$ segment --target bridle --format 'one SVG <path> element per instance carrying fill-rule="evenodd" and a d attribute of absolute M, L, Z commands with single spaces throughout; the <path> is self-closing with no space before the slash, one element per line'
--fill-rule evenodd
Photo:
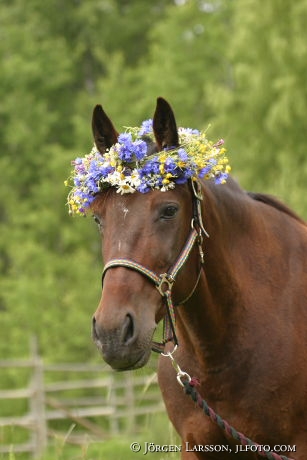
<path fill-rule="evenodd" d="M 202 219 L 201 207 L 202 195 L 201 186 L 199 182 L 195 180 L 189 180 L 192 192 L 193 204 L 193 216 L 191 222 L 191 229 L 185 244 L 175 262 L 168 271 L 159 275 L 135 261 L 130 259 L 120 258 L 110 260 L 105 266 L 102 273 L 102 284 L 106 273 L 110 269 L 117 267 L 124 267 L 139 272 L 153 283 L 165 301 L 167 313 L 164 318 L 163 329 L 163 338 L 162 342 L 152 342 L 152 350 L 157 352 L 162 353 L 167 342 L 172 341 L 176 347 L 178 344 L 175 328 L 176 319 L 174 306 L 172 298 L 172 291 L 177 275 L 186 262 L 195 244 L 197 243 L 200 257 L 200 267 L 196 282 L 190 294 L 182 301 L 176 305 L 181 305 L 187 302 L 193 295 L 197 287 L 201 275 L 202 267 L 204 260 L 204 255 L 202 247 L 203 240 L 203 236 L 209 236 L 204 227 Z"/>

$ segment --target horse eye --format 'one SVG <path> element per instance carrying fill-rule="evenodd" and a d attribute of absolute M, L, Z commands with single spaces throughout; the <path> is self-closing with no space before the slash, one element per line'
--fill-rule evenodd
<path fill-rule="evenodd" d="M 161 218 L 164 219 L 169 219 L 173 218 L 176 214 L 178 210 L 177 206 L 172 205 L 168 205 L 168 206 L 164 208 L 161 214 Z"/>

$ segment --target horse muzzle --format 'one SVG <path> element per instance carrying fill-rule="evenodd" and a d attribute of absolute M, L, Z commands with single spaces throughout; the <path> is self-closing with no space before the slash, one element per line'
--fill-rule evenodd
<path fill-rule="evenodd" d="M 106 329 L 98 320 L 95 316 L 93 317 L 92 332 L 93 339 L 97 347 L 101 352 L 104 360 L 115 370 L 121 371 L 143 367 L 147 362 L 150 356 L 151 348 L 151 339 L 155 328 L 146 334 L 140 332 L 135 319 L 132 314 L 127 313 L 122 322 L 118 327 L 111 329 Z"/>

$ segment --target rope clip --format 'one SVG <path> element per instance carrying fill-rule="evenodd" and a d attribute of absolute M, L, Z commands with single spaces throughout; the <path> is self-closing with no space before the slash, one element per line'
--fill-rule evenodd
<path fill-rule="evenodd" d="M 177 380 L 179 384 L 183 387 L 184 387 L 184 384 L 182 380 L 184 378 L 188 380 L 188 382 L 191 382 L 191 378 L 189 374 L 188 373 L 183 371 L 175 360 L 173 355 L 177 349 L 177 345 L 175 345 L 173 350 L 166 353 L 161 353 L 162 356 L 169 357 L 171 360 L 173 366 L 177 373 Z"/>

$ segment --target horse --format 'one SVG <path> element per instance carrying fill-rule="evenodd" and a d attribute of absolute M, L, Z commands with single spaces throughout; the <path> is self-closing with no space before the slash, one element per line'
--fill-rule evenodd
<path fill-rule="evenodd" d="M 158 324 L 166 315 L 167 307 L 163 294 L 169 287 L 164 277 L 162 292 L 158 291 L 151 280 L 141 272 L 143 266 L 153 274 L 168 273 L 184 247 L 193 227 L 196 199 L 207 235 L 192 247 L 172 286 L 172 292 L 176 324 L 174 330 L 178 346 L 174 353 L 172 341 L 165 344 L 165 355 L 175 357 L 179 367 L 199 381 L 199 392 L 228 423 L 261 445 L 278 446 L 291 446 L 295 460 L 302 460 L 306 457 L 307 445 L 307 227 L 303 220 L 276 198 L 263 194 L 245 192 L 230 176 L 225 185 L 218 185 L 208 179 L 199 182 L 202 201 L 190 183 L 180 184 L 167 191 L 153 190 L 147 193 L 130 193 L 119 195 L 113 187 L 98 192 L 90 208 L 99 226 L 102 238 L 102 254 L 105 265 L 101 300 L 93 317 L 93 338 L 105 361 L 115 370 L 126 371 L 143 367 L 150 357 L 153 335 Z M 160 356 L 158 366 L 158 379 L 168 415 L 183 442 L 182 460 L 206 459 L 238 460 L 259 458 L 257 454 L 241 447 L 198 409 L 177 383 L 172 360 Z M 147 145 L 153 153 L 178 145 L 178 132 L 174 112 L 167 101 L 159 97 L 153 119 L 155 145 Z M 95 143 L 101 155 L 117 142 L 118 134 L 112 122 L 99 104 L 93 111 L 92 126 Z M 135 267 L 118 263 L 111 264 L 113 260 L 134 261 Z M 211 446 L 229 446 L 225 452 Z"/>

